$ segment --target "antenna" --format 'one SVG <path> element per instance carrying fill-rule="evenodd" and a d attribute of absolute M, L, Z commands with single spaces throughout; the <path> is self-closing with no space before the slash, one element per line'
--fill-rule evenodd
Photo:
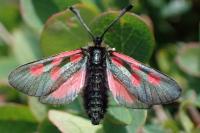
<path fill-rule="evenodd" d="M 106 28 L 100 37 L 100 40 L 102 40 L 106 32 L 119 20 L 127 11 L 131 10 L 133 6 L 131 4 L 121 10 L 120 14 L 119 15 L 116 19 L 112 21 L 110 25 Z"/>
<path fill-rule="evenodd" d="M 83 26 L 89 34 L 94 41 L 95 39 L 95 38 L 93 34 L 89 28 L 85 23 L 82 18 L 78 10 L 73 7 L 68 8 L 73 12 Z"/>

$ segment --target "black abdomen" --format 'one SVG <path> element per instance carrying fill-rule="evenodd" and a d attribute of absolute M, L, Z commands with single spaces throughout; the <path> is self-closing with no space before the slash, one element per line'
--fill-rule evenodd
<path fill-rule="evenodd" d="M 86 85 L 85 88 L 84 92 L 84 96 L 85 108 L 88 115 L 92 122 L 92 124 L 96 125 L 99 124 L 100 120 L 103 119 L 104 115 L 106 111 L 108 99 L 107 101 L 107 90 L 106 73 L 105 62 L 103 58 L 101 58 L 103 56 L 101 52 L 97 54 L 101 54 L 100 55 L 93 55 L 94 54 L 96 53 L 92 49 L 91 54 L 92 56 L 91 57 L 88 62 L 87 65 Z M 97 57 L 100 56 L 102 56 L 101 57 Z M 100 60 L 97 59 L 99 58 Z"/>

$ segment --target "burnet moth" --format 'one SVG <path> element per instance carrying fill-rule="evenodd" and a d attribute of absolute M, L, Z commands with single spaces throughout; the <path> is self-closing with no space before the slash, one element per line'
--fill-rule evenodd
<path fill-rule="evenodd" d="M 70 103 L 77 97 L 80 92 L 82 91 L 86 112 L 91 120 L 92 124 L 96 125 L 100 123 L 101 120 L 106 112 L 108 101 L 108 90 L 111 92 L 116 102 L 126 107 L 138 109 L 145 109 L 157 104 L 165 104 L 170 103 L 180 97 L 181 90 L 177 83 L 172 79 L 156 70 L 144 65 L 138 61 L 128 56 L 118 52 L 102 43 L 105 33 L 128 11 L 133 7 L 130 5 L 123 9 L 122 9 L 119 15 L 104 31 L 100 36 L 95 37 L 90 30 L 81 17 L 78 10 L 73 7 L 69 8 L 76 16 L 93 40 L 92 46 L 84 47 L 76 50 L 64 52 L 59 54 L 23 65 L 12 71 L 8 78 L 11 85 L 18 90 L 28 95 L 39 97 L 39 100 L 43 103 L 53 104 L 58 105 Z"/>

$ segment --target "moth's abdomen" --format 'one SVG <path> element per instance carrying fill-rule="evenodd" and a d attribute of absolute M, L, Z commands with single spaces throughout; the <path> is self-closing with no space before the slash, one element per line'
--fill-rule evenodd
<path fill-rule="evenodd" d="M 92 122 L 92 124 L 96 125 L 99 124 L 100 120 L 103 119 L 105 112 L 106 114 L 107 102 L 108 102 L 107 97 L 107 90 L 104 71 L 103 69 L 94 67 L 95 68 L 90 69 L 89 74 L 87 79 L 87 83 L 86 87 L 84 91 L 84 95 L 85 107 L 87 113 Z"/>

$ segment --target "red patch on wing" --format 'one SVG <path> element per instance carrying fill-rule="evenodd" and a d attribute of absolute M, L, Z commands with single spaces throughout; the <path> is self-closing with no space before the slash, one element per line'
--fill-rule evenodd
<path fill-rule="evenodd" d="M 40 76 L 44 71 L 44 65 L 42 64 L 36 64 L 38 65 L 31 66 L 30 69 L 31 74 L 35 76 Z"/>
<path fill-rule="evenodd" d="M 85 73 L 86 75 L 85 69 L 81 69 L 83 70 L 80 70 L 74 74 L 65 82 L 56 90 L 51 94 L 52 97 L 58 99 L 63 98 L 69 96 L 70 96 L 70 94 L 81 92 L 79 91 L 83 88 L 85 80 Z"/>
<path fill-rule="evenodd" d="M 123 60 L 135 65 L 135 66 L 139 66 L 141 64 L 139 62 L 132 58 L 126 55 L 118 53 L 119 52 L 112 52 L 113 55 L 117 57 L 122 59 Z"/>
<path fill-rule="evenodd" d="M 69 51 L 60 53 L 57 57 L 59 58 L 66 57 L 76 54 L 81 53 L 81 50 L 79 49 L 71 51 Z"/>
<path fill-rule="evenodd" d="M 50 73 L 51 79 L 55 81 L 56 80 L 57 80 L 60 75 L 61 71 L 60 67 L 56 67 L 52 68 L 52 69 Z"/>
<path fill-rule="evenodd" d="M 112 93 L 114 97 L 119 97 L 126 101 L 128 103 L 134 103 L 136 99 L 136 97 L 128 92 L 127 90 L 121 82 L 115 77 L 114 77 L 110 71 L 108 71 L 107 74 L 108 78 L 108 82 L 110 90 Z"/>
<path fill-rule="evenodd" d="M 81 60 L 82 56 L 82 54 L 76 54 L 72 56 L 70 56 L 70 62 L 76 63 Z"/>
<path fill-rule="evenodd" d="M 154 85 L 159 85 L 161 80 L 160 77 L 152 73 L 149 73 L 147 76 L 147 78 L 148 82 Z"/>
<path fill-rule="evenodd" d="M 113 63 L 119 67 L 123 66 L 123 62 L 118 58 L 116 57 L 112 57 L 111 59 Z"/>
<path fill-rule="evenodd" d="M 141 80 L 139 76 L 135 73 L 134 72 L 131 76 L 131 80 L 133 85 L 137 87 L 139 87 L 141 83 Z"/>
<path fill-rule="evenodd" d="M 55 58 L 52 62 L 51 64 L 54 66 L 55 66 L 59 65 L 62 61 L 63 58 Z"/>
<path fill-rule="evenodd" d="M 140 69 L 140 65 L 138 64 L 131 64 L 131 68 L 136 71 L 139 71 Z"/>

